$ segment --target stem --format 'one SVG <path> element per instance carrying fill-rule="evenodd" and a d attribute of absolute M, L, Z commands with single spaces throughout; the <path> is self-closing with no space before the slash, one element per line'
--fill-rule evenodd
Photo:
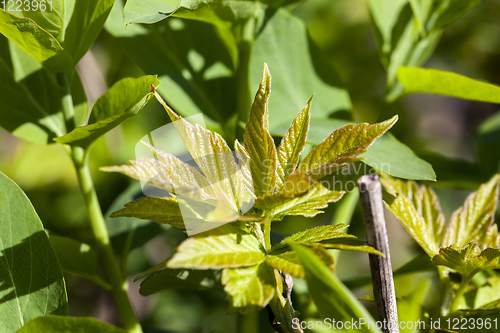
<path fill-rule="evenodd" d="M 271 249 L 271 242 L 270 238 L 271 230 L 271 221 L 268 217 L 265 221 L 264 226 L 264 232 L 265 248 L 266 252 L 269 252 Z"/>
<path fill-rule="evenodd" d="M 65 93 L 61 100 L 65 121 L 66 128 L 66 132 L 68 132 L 67 125 L 71 123 L 73 129 L 77 127 L 73 102 L 71 91 L 71 86 L 70 88 L 68 77 L 66 73 L 58 73 L 57 78 L 60 85 L 65 89 Z"/>
<path fill-rule="evenodd" d="M 111 286 L 111 292 L 124 327 L 128 332 L 141 333 L 142 329 L 137 319 L 127 294 L 128 284 L 125 277 L 122 276 L 119 266 L 111 245 L 108 232 L 93 183 L 88 165 L 88 154 L 79 147 L 73 148 L 73 161 L 76 169 L 81 192 L 83 196 L 85 207 L 90 220 L 90 225 L 95 238 L 104 269 Z"/>
<path fill-rule="evenodd" d="M 237 333 L 259 333 L 259 322 L 258 313 L 255 307 L 251 307 L 244 313 L 239 313 L 237 319 Z"/>
<path fill-rule="evenodd" d="M 460 284 L 460 285 L 455 294 L 451 303 L 450 309 L 450 313 L 453 313 L 457 311 L 460 303 L 461 298 L 467 288 L 469 280 L 463 279 Z"/>

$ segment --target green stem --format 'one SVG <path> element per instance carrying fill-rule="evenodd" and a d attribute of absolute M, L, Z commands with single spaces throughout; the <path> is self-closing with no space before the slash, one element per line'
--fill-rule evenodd
<path fill-rule="evenodd" d="M 89 217 L 91 229 L 92 229 L 103 265 L 111 287 L 111 292 L 124 328 L 129 332 L 137 333 L 141 333 L 142 329 L 137 319 L 127 294 L 128 286 L 126 277 L 122 276 L 118 262 L 110 242 L 108 232 L 93 183 L 88 165 L 88 154 L 84 152 L 82 148 L 77 147 L 73 149 L 73 160 L 77 173 L 79 183 L 87 213 Z"/>
<path fill-rule="evenodd" d="M 67 128 L 66 132 L 68 132 L 68 127 L 71 123 L 72 128 L 77 127 L 75 116 L 74 106 L 71 92 L 71 88 L 69 82 L 68 77 L 66 73 L 58 73 L 57 78 L 60 85 L 65 89 L 65 93 L 61 100 L 65 120 L 66 128 Z"/>
<path fill-rule="evenodd" d="M 453 313 L 457 311 L 460 303 L 461 298 L 467 288 L 469 281 L 465 279 L 463 279 L 460 284 L 460 285 L 455 294 L 451 303 L 450 309 L 450 313 Z"/>
<path fill-rule="evenodd" d="M 269 252 L 271 249 L 271 242 L 270 238 L 271 230 L 271 221 L 268 217 L 265 221 L 264 226 L 264 234 L 265 248 L 266 252 Z"/>

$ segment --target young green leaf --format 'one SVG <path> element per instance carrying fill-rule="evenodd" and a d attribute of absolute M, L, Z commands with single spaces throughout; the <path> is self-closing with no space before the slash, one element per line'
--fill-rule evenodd
<path fill-rule="evenodd" d="M 469 281 L 480 271 L 488 269 L 500 269 L 500 249 L 493 249 L 489 248 L 483 251 L 482 252 L 476 242 L 472 242 L 463 248 L 458 248 L 454 245 L 440 249 L 439 254 L 432 258 L 432 262 L 436 265 L 446 266 L 458 272 L 462 275 L 462 279 Z"/>
<path fill-rule="evenodd" d="M 292 276 L 299 278 L 305 277 L 303 268 L 295 252 L 291 250 L 281 249 L 283 250 L 277 250 L 273 249 L 266 258 L 266 262 L 272 267 L 280 271 L 284 271 Z M 311 243 L 306 245 L 325 265 L 329 267 L 334 264 L 334 258 L 323 247 L 318 244 Z"/>
<path fill-rule="evenodd" d="M 314 95 L 294 120 L 282 139 L 280 145 L 277 150 L 277 180 L 276 189 L 277 191 L 281 190 L 286 178 L 294 172 L 299 161 L 300 155 L 306 143 L 306 140 L 309 128 L 310 110 Z"/>
<path fill-rule="evenodd" d="M 442 241 L 442 237 L 445 223 L 444 217 L 436 195 L 432 190 L 424 185 L 420 187 L 413 181 L 405 182 L 387 177 L 382 177 L 381 181 L 385 188 L 391 195 L 396 196 L 387 198 L 385 204 L 400 221 L 415 240 L 426 252 L 431 257 L 437 254 Z"/>
<path fill-rule="evenodd" d="M 170 268 L 221 269 L 219 268 L 249 266 L 261 263 L 265 260 L 264 250 L 261 244 L 256 237 L 234 226 L 228 224 L 196 235 L 187 239 L 178 247 L 178 251 L 169 261 L 167 265 Z"/>
<path fill-rule="evenodd" d="M 3 331 L 15 332 L 31 320 L 37 317 L 49 314 L 58 314 L 65 315 L 67 310 L 67 299 L 65 285 L 60 265 L 39 218 L 29 200 L 22 190 L 9 178 L 0 172 L 0 242 L 1 246 L 0 259 L 0 279 L 1 283 L 0 294 L 0 323 Z"/>
<path fill-rule="evenodd" d="M 110 217 L 114 218 L 119 217 L 134 217 L 140 219 L 150 220 L 162 224 L 169 224 L 175 227 L 183 229 L 184 227 L 183 217 L 176 198 L 164 198 L 144 197 L 134 201 L 127 203 L 124 208 L 111 214 Z"/>
<path fill-rule="evenodd" d="M 56 38 L 36 24 L 32 19 L 18 17 L 0 8 L 0 33 L 12 41 L 24 51 L 28 53 L 48 70 L 53 73 L 67 72 L 73 69 L 73 60 L 69 53 L 64 50 Z"/>
<path fill-rule="evenodd" d="M 404 94 L 417 93 L 430 93 L 456 97 L 465 99 L 495 103 L 500 103 L 500 87 L 487 83 L 475 80 L 455 73 L 432 69 L 427 69 L 415 67 L 402 67 L 398 70 L 397 79 L 404 85 Z"/>
<path fill-rule="evenodd" d="M 318 182 L 316 182 L 309 191 L 302 195 L 285 202 L 273 208 L 269 214 L 273 220 L 280 220 L 287 215 L 301 215 L 307 217 L 313 217 L 322 212 L 320 209 L 327 207 L 328 203 L 335 202 L 341 199 L 345 192 L 341 191 L 331 191 L 329 190 Z"/>
<path fill-rule="evenodd" d="M 259 264 L 248 267 L 232 268 L 223 268 L 221 281 L 227 294 L 231 297 L 229 312 L 241 311 L 250 306 L 254 306 L 265 307 L 271 300 L 275 294 L 276 282 L 273 270 L 265 263 Z"/>
<path fill-rule="evenodd" d="M 369 322 L 374 320 L 371 315 L 364 307 L 333 273 L 327 269 L 320 259 L 309 250 L 303 246 L 291 243 L 290 245 L 299 259 L 304 269 L 307 283 L 309 288 L 309 292 L 323 318 L 334 318 L 339 321 L 350 321 L 354 319 L 356 321 L 363 319 Z M 359 332 L 381 333 L 374 325 L 364 325 L 359 328 Z"/>
<path fill-rule="evenodd" d="M 102 96 L 97 100 L 91 112 L 88 125 L 76 128 L 72 131 L 65 135 L 54 139 L 58 143 L 84 147 L 88 147 L 98 138 L 111 130 L 129 118 L 137 114 L 147 103 L 152 95 L 152 86 L 155 87 L 160 83 L 156 76 L 145 76 L 138 78 L 125 78 L 115 84 Z"/>
<path fill-rule="evenodd" d="M 473 241 L 478 241 L 485 238 L 485 235 L 492 226 L 498 201 L 500 181 L 500 173 L 491 178 L 489 182 L 480 186 L 478 190 L 468 196 L 463 206 L 453 213 L 449 225 L 447 226 L 442 245 L 447 246 L 454 244 L 458 247 L 462 247 Z"/>
<path fill-rule="evenodd" d="M 128 332 L 125 330 L 90 317 L 72 317 L 47 315 L 39 317 L 29 322 L 17 332 L 20 333 L 39 333 L 37 332 L 52 333 L 71 332 L 88 333 L 96 332 L 103 333 L 124 333 Z"/>
<path fill-rule="evenodd" d="M 356 156 L 365 152 L 374 141 L 392 127 L 399 117 L 395 115 L 393 118 L 377 124 L 369 125 L 365 123 L 357 125 L 349 124 L 340 129 L 333 132 L 311 151 L 300 164 L 297 170 L 305 173 L 316 179 L 332 173 L 339 168 L 357 160 Z"/>
<path fill-rule="evenodd" d="M 245 129 L 244 138 L 245 148 L 250 157 L 250 166 L 254 183 L 255 192 L 257 196 L 264 194 L 272 194 L 274 190 L 276 182 L 276 166 L 277 162 L 276 151 L 274 141 L 269 132 L 269 116 L 268 101 L 271 91 L 271 76 L 267 64 L 265 64 L 262 74 L 262 79 L 260 83 L 259 88 L 251 108 L 250 117 Z"/>

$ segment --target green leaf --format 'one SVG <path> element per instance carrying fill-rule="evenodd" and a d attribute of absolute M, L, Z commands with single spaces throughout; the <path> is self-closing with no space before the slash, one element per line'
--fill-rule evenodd
<path fill-rule="evenodd" d="M 500 103 L 500 87 L 487 83 L 475 80 L 455 73 L 437 70 L 412 67 L 401 67 L 398 71 L 398 80 L 404 85 L 404 94 L 417 93 L 430 93 L 451 96 L 466 99 L 494 103 Z"/>
<path fill-rule="evenodd" d="M 139 219 L 150 220 L 158 223 L 171 225 L 178 228 L 184 229 L 184 224 L 180 208 L 176 198 L 166 198 L 144 197 L 134 201 L 127 203 L 124 208 L 111 214 L 110 218 L 123 217 L 134 217 Z"/>
<path fill-rule="evenodd" d="M 355 238 L 355 236 L 349 235 L 338 231 L 349 226 L 345 224 L 337 224 L 335 225 L 326 225 L 308 229 L 298 233 L 292 235 L 286 238 L 282 241 L 283 243 L 288 242 L 305 242 L 314 243 L 335 238 L 342 237 L 350 237 Z"/>
<path fill-rule="evenodd" d="M 301 110 L 311 95 L 315 93 L 314 109 L 311 113 L 311 119 L 325 119 L 334 112 L 349 110 L 352 108 L 348 93 L 337 74 L 321 51 L 315 46 L 313 41 L 309 39 L 307 29 L 303 21 L 282 8 L 276 11 L 268 20 L 253 42 L 250 54 L 249 81 L 249 94 L 253 94 L 253 87 L 257 86 L 261 79 L 259 75 L 263 63 L 267 63 L 273 75 L 273 96 L 269 101 L 269 120 L 271 133 L 283 123 L 290 124 L 295 117 L 295 110 Z"/>
<path fill-rule="evenodd" d="M 271 300 L 275 294 L 276 282 L 273 271 L 265 262 L 261 264 L 242 268 L 225 268 L 222 272 L 221 282 L 224 286 L 224 290 L 231 298 L 228 312 L 242 311 L 251 306 L 265 307 Z"/>
<path fill-rule="evenodd" d="M 261 263 L 265 260 L 265 256 L 263 247 L 256 237 L 238 228 L 229 224 L 196 235 L 187 239 L 178 247 L 178 251 L 169 261 L 167 267 L 172 268 L 218 269 L 228 267 L 234 267 L 249 266 Z"/>
<path fill-rule="evenodd" d="M 43 229 L 43 225 L 26 195 L 13 181 L 0 172 L 0 276 L 0 322 L 4 331 L 14 332 L 31 320 L 37 317 L 49 314 L 58 314 L 65 315 L 67 311 L 67 298 L 62 271 L 56 256 Z"/>
<path fill-rule="evenodd" d="M 157 90 L 165 99 L 172 108 L 184 116 L 190 116 L 203 113 L 205 122 L 208 128 L 217 130 L 221 133 L 221 125 L 227 121 L 236 108 L 236 87 L 234 79 L 234 62 L 235 56 L 228 49 L 224 40 L 216 27 L 202 22 L 178 19 L 173 17 L 153 25 L 144 26 L 138 25 L 129 25 L 126 29 L 123 24 L 123 0 L 116 0 L 112 11 L 106 24 L 106 30 L 117 39 L 127 53 L 138 66 L 146 73 L 156 73 L 161 84 Z M 148 50 L 148 56 L 144 57 L 144 50 Z M 164 56 L 167 49 L 169 56 Z M 262 62 L 259 66 L 261 70 Z"/>
<path fill-rule="evenodd" d="M 89 317 L 72 317 L 54 316 L 50 315 L 37 318 L 31 321 L 17 332 L 20 333 L 37 333 L 41 332 L 48 333 L 91 333 L 95 332 L 104 333 L 126 333 L 125 330 Z"/>
<path fill-rule="evenodd" d="M 87 244 L 65 237 L 54 235 L 50 235 L 49 238 L 50 243 L 56 254 L 63 271 L 79 275 L 85 277 L 90 277 L 97 276 L 97 270 L 98 262 L 97 253 Z"/>
<path fill-rule="evenodd" d="M 448 267 L 460 273 L 465 281 L 470 281 L 474 275 L 483 270 L 490 269 L 500 269 L 500 249 L 487 248 L 482 252 L 476 242 L 472 242 L 463 248 L 458 248 L 454 245 L 440 249 L 439 254 L 432 258 L 434 264 Z"/>
<path fill-rule="evenodd" d="M 287 215 L 299 215 L 307 217 L 313 217 L 324 211 L 318 210 L 327 207 L 328 203 L 335 202 L 341 199 L 345 192 L 341 191 L 331 191 L 318 182 L 316 182 L 306 193 L 301 196 L 296 197 L 290 200 L 286 200 L 283 204 L 280 200 L 280 204 L 272 209 L 269 214 L 273 220 L 280 220 Z"/>
<path fill-rule="evenodd" d="M 66 16 L 67 24 L 65 28 L 65 38 L 62 44 L 65 50 L 72 56 L 74 65 L 76 65 L 94 43 L 103 27 L 114 4 L 114 0 L 93 0 L 81 1 L 75 0 L 73 6 L 68 6 L 66 10 L 72 12 Z"/>
<path fill-rule="evenodd" d="M 305 173 L 316 179 L 329 174 L 341 167 L 351 163 L 357 160 L 356 156 L 365 152 L 374 141 L 392 127 L 399 117 L 395 116 L 393 118 L 377 124 L 371 125 L 365 123 L 357 125 L 351 124 L 345 126 L 333 132 L 312 150 L 299 165 L 297 171 Z"/>
<path fill-rule="evenodd" d="M 91 112 L 88 125 L 80 127 L 61 137 L 53 139 L 58 143 L 76 146 L 87 147 L 93 143 L 98 138 L 111 130 L 129 118 L 137 114 L 147 103 L 152 95 L 153 87 L 157 86 L 159 82 L 155 76 L 145 76 L 138 78 L 125 78 L 115 84 L 102 96 L 95 103 Z"/>
<path fill-rule="evenodd" d="M 59 40 L 63 40 L 63 35 L 66 21 L 67 21 L 65 9 L 65 5 L 69 5 L 69 3 L 65 4 L 65 0 L 52 0 L 52 3 L 45 3 L 47 10 L 41 10 L 40 5 L 44 3 L 40 2 L 38 6 L 39 10 L 34 10 L 37 4 L 32 2 L 33 7 L 28 5 L 22 7 L 22 12 L 24 17 L 28 17 L 37 23 L 40 27 L 48 32 L 53 36 Z M 16 10 L 16 14 L 18 13 Z"/>
<path fill-rule="evenodd" d="M 227 0 L 150 0 L 146 2 L 137 0 L 128 0 L 124 9 L 124 20 L 125 24 L 136 23 L 154 23 L 170 16 L 202 21 L 226 28 L 230 27 L 233 23 L 245 20 L 256 14 L 257 6 L 251 2 Z"/>
<path fill-rule="evenodd" d="M 446 231 L 442 245 L 447 246 L 454 244 L 458 247 L 462 247 L 473 241 L 480 241 L 492 237 L 487 235 L 496 230 L 493 225 L 495 212 L 497 207 L 498 201 L 500 181 L 500 173 L 492 177 L 488 183 L 481 185 L 477 191 L 469 195 L 464 203 L 464 205 L 454 212 L 448 225 Z M 479 246 L 483 246 L 482 242 Z"/>
<path fill-rule="evenodd" d="M 441 29 L 450 25 L 457 21 L 479 3 L 479 0 L 471 0 L 467 1 L 459 0 L 453 0 L 449 1 L 445 0 L 436 0 L 428 24 L 434 29 Z"/>
<path fill-rule="evenodd" d="M 74 124 L 65 124 L 62 108 L 61 101 L 66 92 L 58 86 L 56 76 L 45 71 L 39 63 L 13 43 L 0 36 L 0 79 L 0 126 L 22 139 L 38 143 L 51 143 L 54 137 L 64 135 L 68 127 Z M 77 74 L 73 71 L 73 79 L 71 83 L 71 87 L 75 109 L 75 119 L 69 119 L 71 123 L 81 124 L 86 118 L 88 111 L 87 101 L 83 87 Z"/>
<path fill-rule="evenodd" d="M 245 129 L 244 138 L 245 148 L 250 157 L 250 167 L 254 184 L 254 190 L 256 195 L 273 193 L 276 183 L 276 172 L 277 162 L 276 149 L 274 141 L 269 132 L 269 109 L 268 102 L 271 91 L 271 76 L 267 64 L 264 64 L 260 85 L 251 108 L 250 117 Z"/>
<path fill-rule="evenodd" d="M 363 162 L 375 169 L 394 177 L 407 179 L 426 180 L 436 180 L 436 175 L 431 164 L 420 158 L 407 146 L 402 143 L 390 133 L 387 133 L 381 137 L 363 154 L 358 157 L 364 158 Z"/>
<path fill-rule="evenodd" d="M 295 252 L 288 250 L 284 249 L 276 250 L 278 249 L 273 249 L 266 258 L 266 262 L 272 267 L 279 271 L 283 271 L 295 277 L 300 278 L 304 278 L 304 270 Z M 334 264 L 334 258 L 322 247 L 318 244 L 309 243 L 311 244 L 305 244 L 325 265 L 329 267 Z"/>
<path fill-rule="evenodd" d="M 385 204 L 400 221 L 415 240 L 424 250 L 431 257 L 437 254 L 442 241 L 445 224 L 445 220 L 436 194 L 429 188 L 424 185 L 419 187 L 416 183 L 412 181 L 406 182 L 388 177 L 383 177 L 381 181 L 384 187 L 393 197 L 386 197 Z"/>
<path fill-rule="evenodd" d="M 474 140 L 476 148 L 477 155 L 481 169 L 486 174 L 491 174 L 496 172 L 499 170 L 500 162 L 500 154 L 497 148 L 500 144 L 500 113 L 496 113 L 487 119 L 479 126 L 478 133 Z"/>
<path fill-rule="evenodd" d="M 474 309 L 492 309 L 494 304 L 500 302 L 500 277 L 496 276 L 492 276 L 494 277 L 489 278 L 487 282 L 478 289 L 474 301 Z M 500 306 L 500 304 L 496 304 L 497 310 Z"/>
<path fill-rule="evenodd" d="M 116 198 L 107 211 L 105 215 L 106 224 L 113 247 L 117 255 L 125 257 L 131 250 L 141 246 L 153 238 L 161 235 L 172 226 L 168 224 L 160 224 L 147 220 L 139 220 L 145 216 L 141 206 L 136 208 L 135 200 L 140 200 L 143 195 L 140 183 L 134 182 L 121 194 Z M 169 211 L 161 212 L 166 215 L 171 213 L 174 207 L 168 207 Z M 109 217 L 114 211 L 117 215 L 113 218 Z M 128 208 L 126 204 L 130 202 L 131 208 L 129 212 Z M 125 217 L 129 214 L 135 217 Z M 124 204 L 126 208 L 123 208 Z"/>
<path fill-rule="evenodd" d="M 162 270 L 144 280 L 142 283 L 139 291 L 141 295 L 146 296 L 165 291 L 172 290 L 197 290 L 218 289 L 222 289 L 220 282 L 220 272 L 212 270 L 171 269 L 162 269 Z"/>
<path fill-rule="evenodd" d="M 307 283 L 309 288 L 309 292 L 312 298 L 323 318 L 334 318 L 338 321 L 347 321 L 363 319 L 369 322 L 374 320 L 370 314 L 351 292 L 347 289 L 337 277 L 330 271 L 326 267 L 312 252 L 303 246 L 291 243 L 290 246 L 294 250 L 304 269 Z M 372 325 L 368 329 L 368 325 L 363 325 L 357 332 L 375 332 L 379 333 L 381 332 Z"/>
<path fill-rule="evenodd" d="M 276 189 L 278 192 L 282 188 L 286 178 L 294 172 L 299 161 L 300 155 L 305 146 L 309 127 L 310 110 L 313 96 L 294 120 L 282 139 L 280 145 L 276 151 L 277 157 L 277 180 Z"/>
<path fill-rule="evenodd" d="M 66 52 L 56 38 L 36 24 L 32 19 L 18 17 L 0 8 L 0 33 L 16 44 L 16 45 L 29 54 L 50 71 L 54 73 L 71 71 L 73 67 L 73 60 L 68 52 Z"/>

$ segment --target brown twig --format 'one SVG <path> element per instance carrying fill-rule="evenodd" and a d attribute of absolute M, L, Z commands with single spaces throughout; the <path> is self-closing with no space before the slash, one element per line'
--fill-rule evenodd
<path fill-rule="evenodd" d="M 399 333 L 399 326 L 391 260 L 383 206 L 381 185 L 379 177 L 376 173 L 375 175 L 364 175 L 358 181 L 360 196 L 365 224 L 366 235 L 368 244 L 380 252 L 386 257 L 370 254 L 369 257 L 373 288 L 374 297 L 376 306 L 377 320 L 388 323 L 382 329 L 384 333 Z"/>

